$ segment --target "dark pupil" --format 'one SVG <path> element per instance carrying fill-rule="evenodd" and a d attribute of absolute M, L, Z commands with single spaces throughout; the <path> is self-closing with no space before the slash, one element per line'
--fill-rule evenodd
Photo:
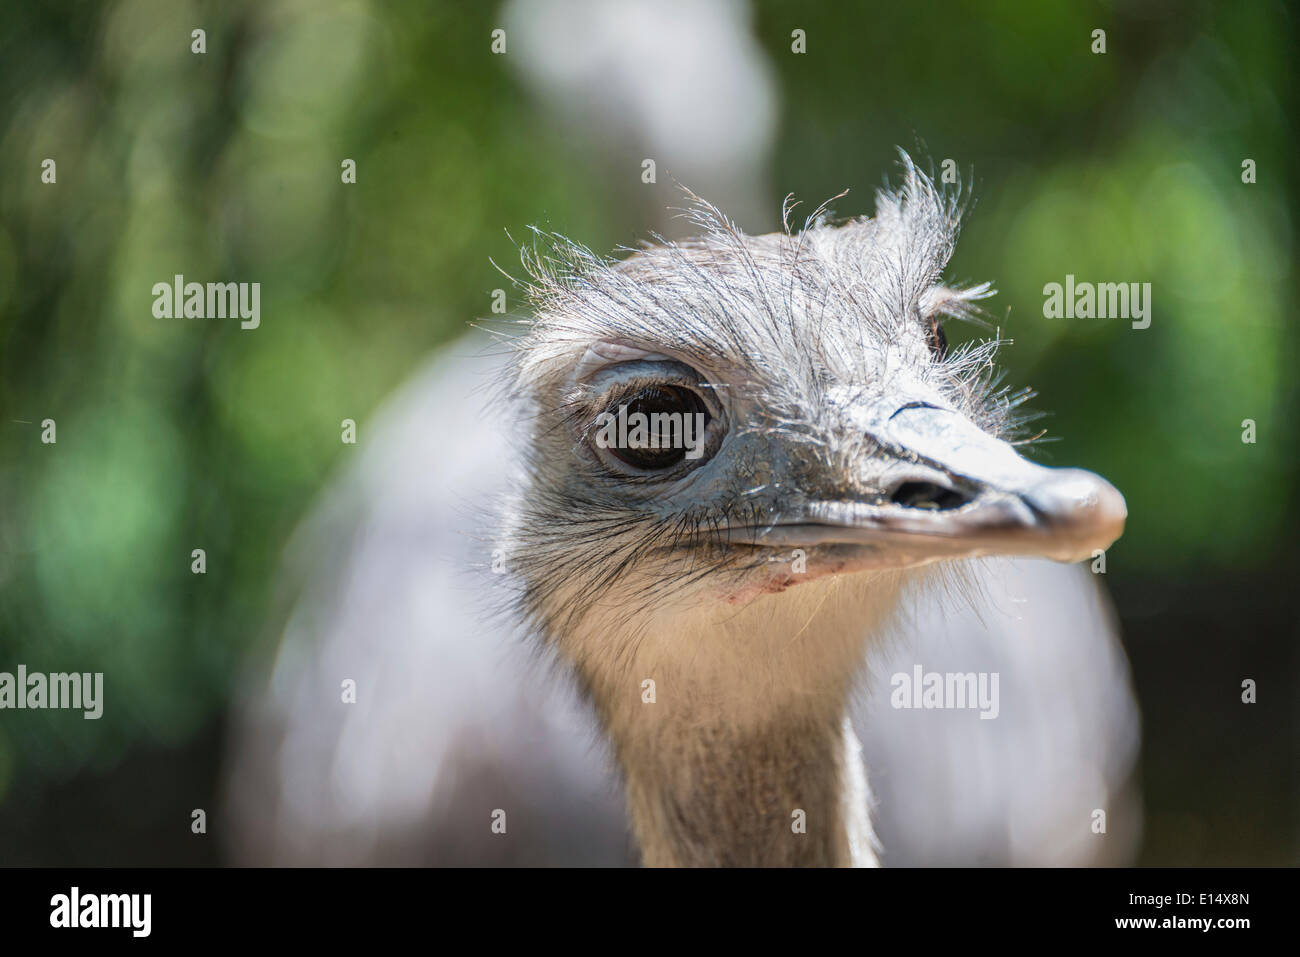
<path fill-rule="evenodd" d="M 703 428 L 710 421 L 706 408 L 698 395 L 688 389 L 669 386 L 650 386 L 625 401 L 628 424 L 626 445 L 615 444 L 609 449 L 616 457 L 636 468 L 646 470 L 660 470 L 674 466 L 684 459 L 688 451 L 687 438 L 696 445 L 703 440 Z M 634 428 L 636 414 L 645 416 L 646 426 L 643 432 Z M 617 415 L 620 408 L 616 405 L 610 412 Z"/>
<path fill-rule="evenodd" d="M 932 323 L 932 329 L 930 341 L 931 350 L 936 357 L 941 360 L 947 357 L 948 346 L 947 339 L 941 324 L 937 320 Z"/>

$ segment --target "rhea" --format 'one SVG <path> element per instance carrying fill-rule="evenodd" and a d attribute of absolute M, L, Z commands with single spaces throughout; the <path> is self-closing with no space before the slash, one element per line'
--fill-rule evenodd
<path fill-rule="evenodd" d="M 706 203 L 691 206 L 698 239 L 655 243 L 615 262 L 553 235 L 524 246 L 530 306 L 498 352 L 467 341 L 453 343 L 361 429 L 358 449 L 291 544 L 276 665 L 241 710 L 229 787 L 236 858 L 249 864 L 614 864 L 639 859 L 650 865 L 863 864 L 877 858 L 859 738 L 874 761 L 886 863 L 1076 863 L 1125 861 L 1135 835 L 1127 778 L 1135 757 L 1137 717 L 1113 621 L 1095 577 L 1085 569 L 1004 556 L 1086 559 L 1120 535 L 1126 506 L 1113 487 L 1089 472 L 1039 467 L 1021 456 L 1024 394 L 999 385 L 996 337 L 948 349 L 943 322 L 973 315 L 990 288 L 942 281 L 958 229 L 959 206 L 905 160 L 901 188 L 879 194 L 874 216 L 835 224 L 821 212 L 774 235 L 747 236 Z M 890 710 L 889 672 L 927 674 L 943 661 L 949 673 L 1000 672 L 1001 702 L 976 714 Z M 1088 828 L 1096 808 L 1116 811 L 1104 841 Z"/>
<path fill-rule="evenodd" d="M 959 228 L 959 206 L 908 163 L 900 190 L 879 194 L 875 214 L 836 225 L 815 215 L 798 231 L 748 236 L 705 203 L 691 208 L 699 238 L 653 245 L 615 263 L 559 238 L 526 254 L 533 319 L 514 345 L 508 388 L 523 410 L 526 471 L 505 511 L 500 543 L 523 617 L 574 673 L 593 706 L 623 775 L 631 827 L 647 865 L 841 865 L 874 863 L 865 771 L 848 715 L 849 695 L 903 596 L 942 583 L 982 555 L 1032 555 L 1073 563 L 1109 546 L 1122 532 L 1127 510 L 1117 489 L 1090 472 L 1034 465 L 1014 445 L 1018 396 L 998 387 L 990 341 L 948 351 L 943 322 L 970 315 L 989 287 L 958 288 L 941 281 Z M 705 423 L 703 454 L 689 458 L 680 443 L 597 443 L 598 422 L 622 407 L 641 414 L 699 415 Z"/>

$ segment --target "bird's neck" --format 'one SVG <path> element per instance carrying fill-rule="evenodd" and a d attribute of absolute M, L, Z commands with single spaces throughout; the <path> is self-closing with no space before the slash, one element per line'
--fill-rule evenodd
<path fill-rule="evenodd" d="M 631 820 L 646 866 L 844 866 L 874 863 L 867 807 L 866 781 L 856 741 L 846 722 L 804 715 L 778 719 L 765 726 L 743 728 L 716 723 L 692 727 L 687 735 L 676 731 L 650 746 L 635 744 L 620 747 Z"/>
<path fill-rule="evenodd" d="M 631 635 L 594 621 L 563 641 L 591 693 L 624 773 L 630 816 L 646 864 L 653 866 L 840 865 L 874 863 L 864 768 L 846 714 L 849 695 L 870 635 L 892 608 L 897 589 L 878 583 L 872 590 L 833 577 L 776 595 L 764 595 L 745 605 L 661 609 Z"/>

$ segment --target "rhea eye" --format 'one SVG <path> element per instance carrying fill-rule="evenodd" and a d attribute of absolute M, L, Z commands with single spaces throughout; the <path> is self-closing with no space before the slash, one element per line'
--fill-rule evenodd
<path fill-rule="evenodd" d="M 928 341 L 932 353 L 937 360 L 941 361 L 946 358 L 948 351 L 948 345 L 941 321 L 937 317 L 930 320 L 930 330 Z"/>
<path fill-rule="evenodd" d="M 710 420 L 708 409 L 701 397 L 687 387 L 659 384 L 645 387 L 597 417 L 594 439 L 597 446 L 632 468 L 645 471 L 658 471 L 676 466 L 687 458 L 699 458 L 703 451 L 706 431 Z"/>

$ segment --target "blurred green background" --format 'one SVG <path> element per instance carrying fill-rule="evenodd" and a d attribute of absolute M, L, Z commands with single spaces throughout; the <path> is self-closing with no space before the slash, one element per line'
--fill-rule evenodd
<path fill-rule="evenodd" d="M 490 297 L 529 223 L 563 231 L 599 250 L 642 239 L 677 202 L 664 156 L 658 185 L 643 185 L 636 137 L 616 147 L 560 118 L 511 62 L 524 36 L 502 57 L 488 52 L 497 4 L 138 0 L 98 3 L 7 3 L 0 14 L 0 669 L 105 671 L 109 706 L 98 722 L 49 711 L 0 712 L 0 863 L 204 863 L 221 861 L 220 843 L 189 834 L 189 809 L 216 808 L 224 725 L 242 660 L 262 642 L 281 551 L 290 532 L 353 449 L 338 440 L 341 419 L 365 421 L 426 355 L 490 312 Z M 791 192 L 812 205 L 849 187 L 836 213 L 867 214 L 901 144 L 926 165 L 954 157 L 977 198 L 950 275 L 997 285 L 992 318 L 1016 342 L 1002 353 L 1013 384 L 1034 386 L 1054 442 L 1041 456 L 1101 472 L 1127 495 L 1131 522 L 1107 562 L 1145 719 L 1141 775 L 1147 811 L 1143 864 L 1295 863 L 1299 861 L 1298 480 L 1295 207 L 1297 22 L 1285 4 L 968 2 L 933 6 L 760 3 L 741 16 L 775 86 L 775 137 L 762 157 L 759 201 L 739 219 L 752 232 L 778 228 L 781 197 Z M 154 319 L 151 287 L 179 273 L 196 280 L 261 281 L 262 327 L 245 333 L 234 321 Z M 1139 332 L 1121 320 L 1044 320 L 1042 287 L 1072 272 L 1079 280 L 1151 282 L 1152 326 Z M 1241 678 L 1260 681 L 1260 704 L 1239 704 Z M 207 575 L 190 574 L 190 551 L 207 549 Z M 341 159 L 357 160 L 357 184 L 340 183 Z M 57 421 L 57 445 L 41 444 L 41 420 Z M 808 53 L 791 53 L 791 29 L 807 31 Z M 1095 28 L 1107 30 L 1107 53 L 1089 52 Z M 190 52 L 194 28 L 206 29 L 206 54 Z M 43 159 L 57 161 L 57 183 L 41 183 Z M 1258 182 L 1242 184 L 1244 158 L 1257 162 Z M 1257 443 L 1242 444 L 1245 418 L 1257 422 Z"/>

